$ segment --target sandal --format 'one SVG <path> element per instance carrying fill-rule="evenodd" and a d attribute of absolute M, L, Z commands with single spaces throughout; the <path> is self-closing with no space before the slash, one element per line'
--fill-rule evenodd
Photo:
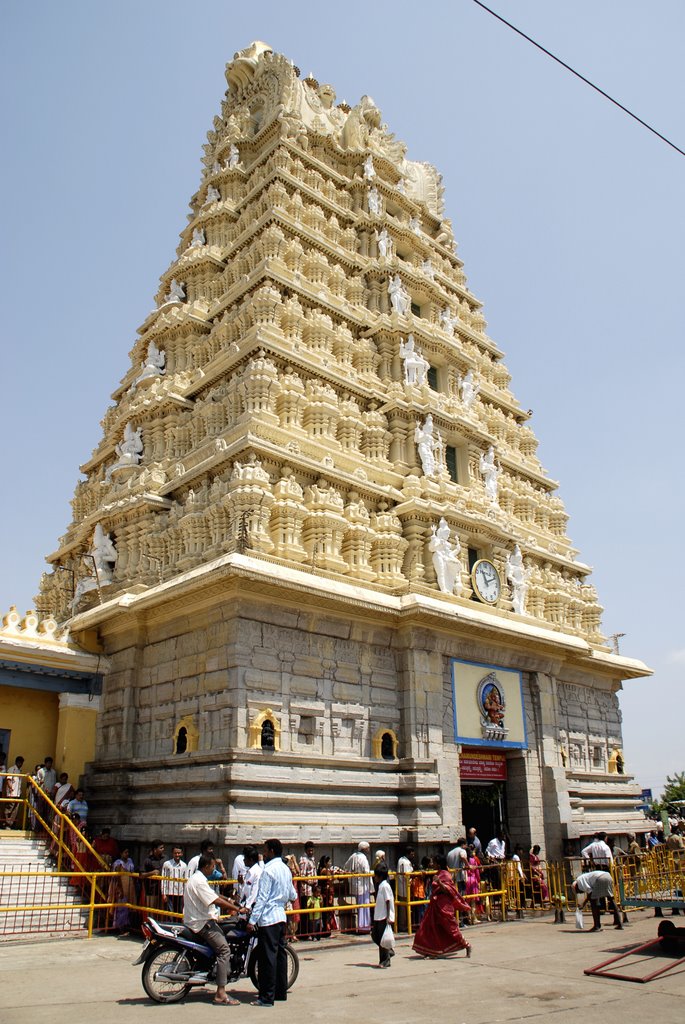
<path fill-rule="evenodd" d="M 226 996 L 228 998 L 220 1000 L 214 999 L 212 1001 L 213 1005 L 222 1006 L 236 1006 L 240 1005 L 240 1001 L 231 997 Z"/>
<path fill-rule="evenodd" d="M 472 947 L 469 943 L 466 947 L 466 958 L 471 958 L 472 951 Z"/>

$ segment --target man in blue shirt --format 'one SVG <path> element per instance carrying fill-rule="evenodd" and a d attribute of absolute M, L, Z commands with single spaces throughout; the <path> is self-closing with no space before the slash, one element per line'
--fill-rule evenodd
<path fill-rule="evenodd" d="M 260 878 L 258 891 L 248 926 L 249 931 L 258 930 L 258 972 L 259 998 L 251 1005 L 262 1006 L 272 1006 L 275 1000 L 284 1002 L 287 998 L 287 975 L 286 922 L 285 905 L 297 898 L 290 870 L 282 859 L 282 845 L 279 839 L 267 839 L 264 845 L 264 869 Z"/>

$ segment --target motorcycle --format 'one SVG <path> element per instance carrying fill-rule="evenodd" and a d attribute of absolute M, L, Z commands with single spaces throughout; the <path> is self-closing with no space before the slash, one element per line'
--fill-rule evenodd
<path fill-rule="evenodd" d="M 197 939 L 197 935 L 181 925 L 163 925 L 149 916 L 141 927 L 146 941 L 134 965 L 142 964 L 142 983 L 146 993 L 154 1002 L 171 1003 L 180 1001 L 194 988 L 216 983 L 216 960 L 214 950 Z M 248 933 L 244 919 L 234 918 L 220 923 L 230 947 L 229 982 L 233 982 L 248 975 L 254 986 L 258 989 L 258 933 Z M 299 973 L 299 959 L 288 944 L 286 948 L 288 963 L 287 989 L 291 988 Z"/>

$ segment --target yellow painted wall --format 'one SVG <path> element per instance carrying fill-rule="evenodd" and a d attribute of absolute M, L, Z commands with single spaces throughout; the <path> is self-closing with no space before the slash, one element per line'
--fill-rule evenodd
<path fill-rule="evenodd" d="M 94 759 L 97 710 L 63 707 L 59 714 L 56 743 L 56 762 L 60 771 L 68 771 L 70 780 L 74 786 L 78 785 L 79 777 L 83 774 L 85 763 Z"/>
<path fill-rule="evenodd" d="M 55 756 L 55 749 L 59 710 L 58 706 L 59 694 L 8 686 L 0 686 L 0 728 L 11 730 L 8 758 L 8 767 L 12 764 L 16 756 L 20 755 L 25 757 L 24 771 L 32 773 L 36 763 L 43 761 L 46 756 Z"/>

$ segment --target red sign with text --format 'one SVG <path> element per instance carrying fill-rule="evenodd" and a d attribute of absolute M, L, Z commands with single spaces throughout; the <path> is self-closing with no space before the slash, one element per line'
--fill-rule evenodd
<path fill-rule="evenodd" d="M 473 781 L 479 780 L 486 781 L 507 781 L 507 764 L 506 757 L 500 754 L 470 751 L 460 754 L 460 776 L 462 780 Z"/>

